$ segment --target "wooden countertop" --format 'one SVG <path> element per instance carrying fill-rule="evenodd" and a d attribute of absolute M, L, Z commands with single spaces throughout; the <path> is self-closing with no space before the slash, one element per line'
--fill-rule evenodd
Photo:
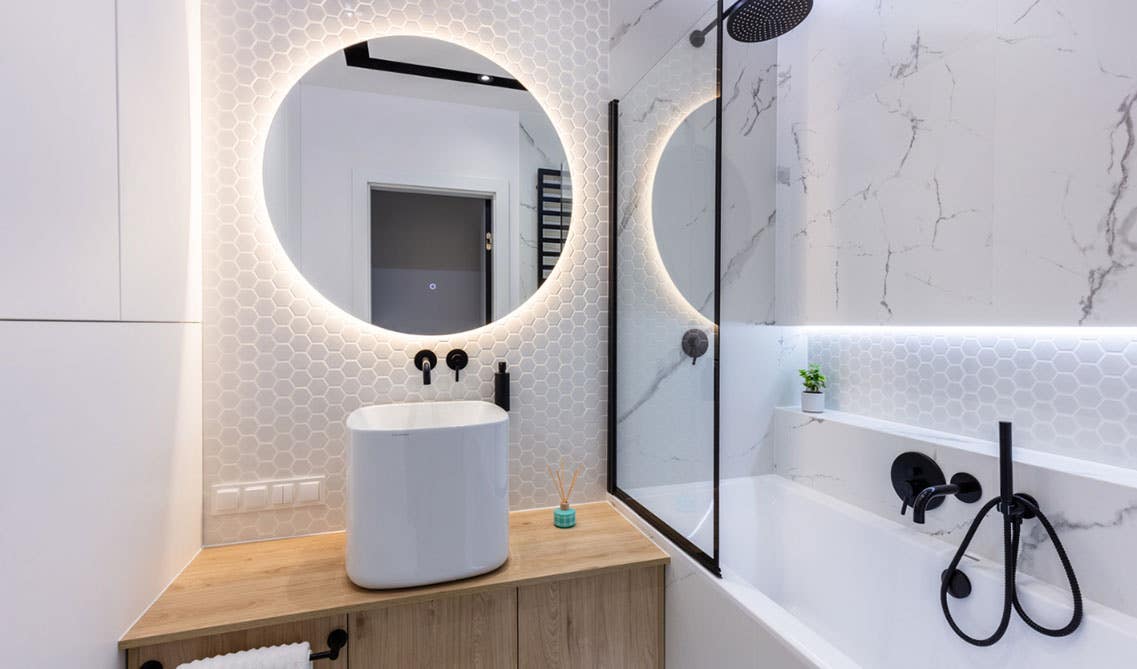
<path fill-rule="evenodd" d="M 566 530 L 553 527 L 550 509 L 512 512 L 510 518 L 510 557 L 504 565 L 491 573 L 459 581 L 399 590 L 365 590 L 352 584 L 345 573 L 345 536 L 342 532 L 203 549 L 118 643 L 124 649 L 220 633 L 460 594 L 568 578 L 627 568 L 668 564 L 669 556 L 615 511 L 607 501 L 577 505 L 577 527 Z"/>

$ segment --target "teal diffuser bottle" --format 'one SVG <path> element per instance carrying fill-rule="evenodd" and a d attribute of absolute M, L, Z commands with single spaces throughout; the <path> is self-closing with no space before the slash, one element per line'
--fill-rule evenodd
<path fill-rule="evenodd" d="M 569 506 L 569 499 L 581 469 L 577 467 L 566 490 L 565 481 L 566 477 L 563 463 L 555 473 L 548 467 L 549 474 L 557 488 L 561 505 L 553 510 L 554 527 L 565 529 L 574 527 L 576 523 L 576 511 Z"/>
<path fill-rule="evenodd" d="M 570 507 L 567 503 L 562 503 L 559 508 L 554 509 L 553 515 L 554 517 L 554 526 L 565 529 L 573 527 L 576 522 L 576 511 Z"/>

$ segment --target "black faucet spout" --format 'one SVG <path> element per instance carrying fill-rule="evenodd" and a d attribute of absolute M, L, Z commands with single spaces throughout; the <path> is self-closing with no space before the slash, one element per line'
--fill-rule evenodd
<path fill-rule="evenodd" d="M 423 381 L 424 385 L 431 385 L 431 370 L 436 367 L 438 363 L 437 356 L 431 351 L 427 349 L 423 349 L 416 354 L 414 358 L 415 367 L 422 371 L 423 375 Z"/>
<path fill-rule="evenodd" d="M 916 495 L 912 504 L 913 513 L 912 518 L 914 523 L 921 524 L 925 524 L 925 513 L 930 502 L 934 499 L 960 493 L 961 489 L 960 485 L 953 483 L 942 484 L 926 487 Z"/>

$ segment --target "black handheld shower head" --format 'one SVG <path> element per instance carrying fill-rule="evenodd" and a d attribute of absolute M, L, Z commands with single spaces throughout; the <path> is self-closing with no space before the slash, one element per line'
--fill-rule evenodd
<path fill-rule="evenodd" d="M 736 41 L 747 43 L 767 41 L 779 37 L 799 25 L 812 10 L 814 0 L 739 0 L 723 11 L 722 17 L 727 19 L 727 34 Z M 694 47 L 701 47 L 705 42 L 706 35 L 719 24 L 717 19 L 702 29 L 693 31 L 688 38 Z"/>

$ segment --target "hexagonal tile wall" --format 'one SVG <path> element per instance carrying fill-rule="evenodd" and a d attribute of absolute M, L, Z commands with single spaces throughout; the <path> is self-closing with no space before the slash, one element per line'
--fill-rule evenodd
<path fill-rule="evenodd" d="M 830 380 L 829 408 L 985 439 L 994 439 L 999 419 L 1015 422 L 1015 445 L 1118 466 L 1137 468 L 1137 335 L 1131 330 L 1086 334 L 1041 330 L 1009 333 L 989 332 L 939 334 L 933 333 L 809 334 L 809 360 L 821 364 Z"/>
<path fill-rule="evenodd" d="M 409 1 L 203 0 L 203 208 L 205 259 L 205 484 L 324 474 L 328 501 L 324 506 L 205 518 L 205 542 L 213 544 L 342 529 L 344 522 L 346 443 L 344 419 L 356 407 L 381 401 L 492 398 L 495 362 L 509 361 L 514 391 L 510 431 L 510 493 L 514 509 L 556 503 L 544 468 L 561 460 L 585 465 L 577 499 L 598 499 L 605 493 L 607 186 L 606 126 L 607 6 L 601 2 L 486 0 Z M 385 331 L 355 319 L 328 302 L 299 275 L 278 243 L 265 210 L 261 173 L 262 148 L 277 105 L 296 80 L 325 56 L 361 40 L 392 34 L 424 35 L 453 41 L 495 60 L 521 80 L 548 111 L 567 151 L 576 197 L 568 247 L 553 275 L 531 299 L 509 316 L 485 328 L 446 338 L 413 337 Z M 472 361 L 460 385 L 446 379 L 424 388 L 412 367 L 412 354 L 425 346 L 441 352 L 456 345 L 467 349 Z"/>

